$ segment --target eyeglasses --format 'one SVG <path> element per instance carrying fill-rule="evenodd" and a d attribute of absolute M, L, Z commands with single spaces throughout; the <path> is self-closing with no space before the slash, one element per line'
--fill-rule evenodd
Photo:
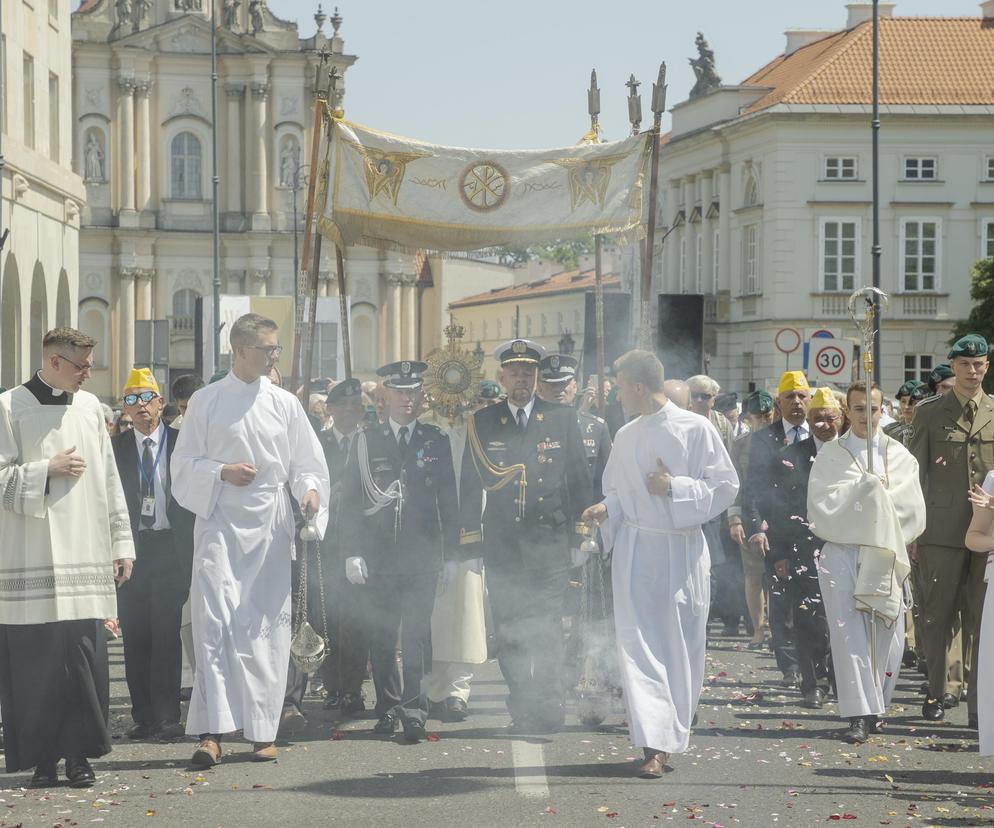
<path fill-rule="evenodd" d="M 57 357 L 64 360 L 75 367 L 80 374 L 85 372 L 92 371 L 95 366 L 94 363 L 85 363 L 81 365 L 77 363 L 65 356 L 57 353 Z"/>
<path fill-rule="evenodd" d="M 143 391 L 137 394 L 133 393 L 127 394 L 123 397 L 123 400 L 126 405 L 133 406 L 137 404 L 139 400 L 146 405 L 159 396 L 159 395 L 151 391 Z"/>
<path fill-rule="evenodd" d="M 266 352 L 269 357 L 274 358 L 279 358 L 283 350 L 283 346 L 278 345 L 270 346 L 263 346 L 258 345 L 254 346 L 249 346 L 250 348 Z"/>

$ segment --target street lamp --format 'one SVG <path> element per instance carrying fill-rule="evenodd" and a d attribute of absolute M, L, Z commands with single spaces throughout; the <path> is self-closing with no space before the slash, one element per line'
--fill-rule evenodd
<path fill-rule="evenodd" d="M 569 330 L 566 330 L 560 338 L 558 342 L 558 352 L 561 354 L 571 356 L 575 349 L 575 341 Z"/>
<path fill-rule="evenodd" d="M 482 343 L 478 340 L 476 347 L 473 351 L 473 355 L 479 360 L 481 364 L 485 356 L 485 353 L 482 347 Z"/>
<path fill-rule="evenodd" d="M 294 271 L 293 284 L 294 308 L 298 308 L 299 296 L 299 276 L 298 229 L 297 193 L 307 185 L 307 175 L 303 172 L 309 169 L 309 164 L 300 165 L 299 160 L 295 166 L 291 183 L 293 227 Z"/>

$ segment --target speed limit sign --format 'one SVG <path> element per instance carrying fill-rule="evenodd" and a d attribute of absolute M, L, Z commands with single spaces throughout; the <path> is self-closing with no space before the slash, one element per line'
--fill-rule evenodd
<path fill-rule="evenodd" d="M 826 384 L 831 383 L 846 384 L 851 380 L 853 352 L 853 342 L 849 340 L 816 338 L 810 341 L 810 352 L 808 378 L 812 384 Z"/>

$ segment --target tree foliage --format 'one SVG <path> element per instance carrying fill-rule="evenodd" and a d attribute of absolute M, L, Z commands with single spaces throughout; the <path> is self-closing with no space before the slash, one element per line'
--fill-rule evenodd
<path fill-rule="evenodd" d="M 957 322 L 953 327 L 953 333 L 950 339 L 950 345 L 966 334 L 973 333 L 983 336 L 989 343 L 994 342 L 994 257 L 976 261 L 971 270 L 971 282 L 970 295 L 973 302 L 971 311 L 967 319 Z M 994 392 L 994 370 L 987 372 L 984 382 L 984 390 L 989 393 Z"/>
<path fill-rule="evenodd" d="M 593 253 L 594 245 L 592 237 L 563 241 L 557 241 L 541 244 L 532 245 L 524 248 L 504 248 L 498 256 L 502 259 L 511 263 L 518 264 L 537 259 L 555 262 L 562 266 L 564 270 L 572 270 L 578 267 L 581 256 Z"/>

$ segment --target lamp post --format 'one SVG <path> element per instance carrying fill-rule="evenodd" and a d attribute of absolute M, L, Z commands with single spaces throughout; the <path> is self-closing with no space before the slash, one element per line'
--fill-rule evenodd
<path fill-rule="evenodd" d="M 219 219 L 219 199 L 217 89 L 218 83 L 217 60 L 217 35 L 216 12 L 220 0 L 211 0 L 211 114 L 212 172 L 212 295 L 213 371 L 217 372 L 220 366 L 221 321 L 220 302 L 221 281 L 220 276 Z"/>
<path fill-rule="evenodd" d="M 558 344 L 558 352 L 561 354 L 571 356 L 575 349 L 575 341 L 569 330 L 566 330 L 559 339 Z"/>
<path fill-rule="evenodd" d="M 871 249 L 872 269 L 872 285 L 875 290 L 873 294 L 874 316 L 876 320 L 872 341 L 873 353 L 873 381 L 881 385 L 881 307 L 880 303 L 881 269 L 879 165 L 879 134 L 880 130 L 879 109 L 879 0 L 873 0 L 872 11 L 872 119 L 871 123 L 872 141 L 872 245 Z"/>
<path fill-rule="evenodd" d="M 309 164 L 300 165 L 299 160 L 295 166 L 291 185 L 292 201 L 293 239 L 293 250 L 294 256 L 293 261 L 294 273 L 293 286 L 294 308 L 298 308 L 299 296 L 299 280 L 298 275 L 300 271 L 299 264 L 298 241 L 298 225 L 297 194 L 307 183 L 307 175 L 303 172 L 309 169 Z"/>

